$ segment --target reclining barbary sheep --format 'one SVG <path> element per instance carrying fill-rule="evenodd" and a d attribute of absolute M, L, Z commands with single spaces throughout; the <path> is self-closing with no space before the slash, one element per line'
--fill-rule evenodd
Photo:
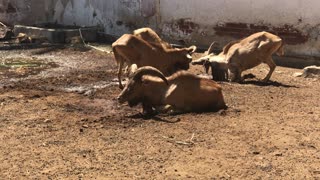
<path fill-rule="evenodd" d="M 192 62 L 193 65 L 198 65 L 200 64 L 208 67 L 211 66 L 212 74 L 214 80 L 228 80 L 228 70 L 232 82 L 238 82 L 242 81 L 241 73 L 246 70 L 250 69 L 262 63 L 266 63 L 270 69 L 267 75 L 262 81 L 267 82 L 270 78 L 276 66 L 271 56 L 275 53 L 280 56 L 284 54 L 283 46 L 283 42 L 281 38 L 273 34 L 264 31 L 253 34 L 248 37 L 241 40 L 235 41 L 228 44 L 224 47 L 222 52 L 218 55 L 213 54 L 211 49 L 209 48 L 207 55 Z"/>
<path fill-rule="evenodd" d="M 154 67 L 158 69 L 165 75 L 170 75 L 180 70 L 185 70 L 189 69 L 189 64 L 192 60 L 191 54 L 196 50 L 196 46 L 192 46 L 188 48 L 170 48 L 170 46 L 162 41 L 156 34 L 156 32 L 150 33 L 151 29 L 148 29 L 148 31 L 140 31 L 140 36 L 138 31 L 133 35 L 129 34 L 125 34 L 112 44 L 114 55 L 118 65 L 118 73 L 119 87 L 122 89 L 121 77 L 122 69 L 125 62 L 130 67 L 133 63 L 137 68 L 144 66 L 150 66 Z M 150 40 L 151 39 L 151 43 L 145 40 Z"/>
<path fill-rule="evenodd" d="M 143 112 L 145 114 L 153 114 L 153 108 L 157 109 L 160 107 L 169 105 L 173 110 L 181 112 L 192 112 L 215 111 L 227 108 L 223 96 L 221 87 L 215 82 L 211 80 L 201 78 L 186 71 L 179 71 L 166 78 L 162 72 L 155 68 L 150 66 L 146 66 L 138 69 L 131 78 L 123 90 L 117 98 L 120 103 L 128 102 L 129 106 L 134 106 L 142 102 Z"/>

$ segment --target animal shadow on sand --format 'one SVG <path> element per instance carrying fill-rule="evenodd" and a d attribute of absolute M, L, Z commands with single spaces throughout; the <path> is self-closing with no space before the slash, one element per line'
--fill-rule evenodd
<path fill-rule="evenodd" d="M 199 114 L 214 113 L 219 115 L 222 116 L 226 115 L 227 110 L 228 112 L 229 107 L 225 108 L 227 109 L 212 110 L 208 111 L 190 112 L 177 111 L 173 112 L 161 113 L 156 112 L 150 115 L 145 115 L 141 113 L 139 113 L 132 115 L 126 117 L 128 117 L 134 119 L 138 119 L 151 120 L 168 123 L 177 123 L 181 121 L 179 115 L 188 114 Z M 167 117 L 172 117 L 169 119 L 176 119 L 174 120 L 168 120 L 164 118 Z"/>
<path fill-rule="evenodd" d="M 284 84 L 280 82 L 274 81 L 269 80 L 268 82 L 264 82 L 260 80 L 256 79 L 256 76 L 250 73 L 251 74 L 248 74 L 244 75 L 244 80 L 239 84 L 250 84 L 258 86 L 273 86 L 277 87 L 294 88 L 299 88 L 298 86 L 292 85 Z M 248 80 L 249 79 L 251 80 Z"/>
<path fill-rule="evenodd" d="M 177 114 L 173 114 L 167 115 L 163 114 L 159 115 L 160 114 L 156 113 L 149 115 L 145 115 L 141 113 L 139 113 L 132 115 L 126 117 L 128 117 L 134 119 L 136 119 L 151 120 L 167 123 L 176 123 L 180 121 L 179 117 L 177 120 L 172 120 L 174 121 L 170 120 L 164 119 L 165 116 L 170 116 L 172 117 L 174 115 L 179 115 Z"/>

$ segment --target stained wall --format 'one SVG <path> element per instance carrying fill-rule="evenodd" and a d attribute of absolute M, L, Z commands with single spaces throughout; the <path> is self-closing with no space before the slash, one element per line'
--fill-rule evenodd
<path fill-rule="evenodd" d="M 320 16 L 318 12 L 320 1 L 316 0 L 284 0 L 280 1 L 276 0 L 200 0 L 202 1 L 193 0 L 91 0 L 0 0 L 0 21 L 10 24 L 34 24 L 48 22 L 70 25 L 87 26 L 94 26 L 98 25 L 104 28 L 106 33 L 116 36 L 120 36 L 124 33 L 129 33 L 133 30 L 140 27 L 147 26 L 151 27 L 157 31 L 162 37 L 171 42 L 184 42 L 187 44 L 193 44 L 206 47 L 213 41 L 217 41 L 220 48 L 229 41 L 241 38 L 258 31 L 265 30 L 278 35 L 283 38 L 286 44 L 286 54 L 292 56 L 311 56 L 320 57 L 320 44 L 318 40 L 320 32 L 319 22 Z"/>

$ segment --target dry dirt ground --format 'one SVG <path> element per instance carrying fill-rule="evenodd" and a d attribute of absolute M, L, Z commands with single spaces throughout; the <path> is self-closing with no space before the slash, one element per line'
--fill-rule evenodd
<path fill-rule="evenodd" d="M 272 77 L 273 82 L 262 84 L 257 80 L 264 77 L 268 70 L 267 66 L 262 65 L 250 71 L 258 78 L 248 79 L 245 84 L 229 83 L 220 83 L 229 109 L 224 111 L 207 113 L 191 113 L 176 115 L 161 114 L 147 120 L 140 115 L 141 107 L 130 108 L 126 105 L 119 105 L 115 99 L 120 91 L 114 80 L 116 76 L 116 65 L 112 54 L 104 54 L 93 50 L 71 47 L 55 47 L 24 49 L 0 50 L 0 179 L 188 179 L 320 179 L 320 79 L 294 77 L 293 74 L 302 70 L 277 67 Z M 197 74 L 203 72 L 201 67 L 192 67 L 191 71 Z M 9 49 L 2 44 L 2 49 Z"/>

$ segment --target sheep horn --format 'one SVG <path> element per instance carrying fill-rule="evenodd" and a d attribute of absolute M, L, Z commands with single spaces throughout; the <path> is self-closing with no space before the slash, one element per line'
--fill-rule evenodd
<path fill-rule="evenodd" d="M 197 49 L 197 47 L 193 45 L 188 48 L 187 49 L 188 53 L 193 54 Z"/>
<path fill-rule="evenodd" d="M 209 48 L 208 47 L 207 55 L 208 55 L 212 53 L 214 48 L 213 48 L 216 43 L 217 42 L 212 42 Z"/>
<path fill-rule="evenodd" d="M 167 85 L 169 84 L 166 78 L 162 72 L 155 68 L 150 66 L 145 66 L 140 68 L 134 73 L 133 78 L 133 79 L 138 80 L 140 80 L 143 75 L 149 75 L 156 76 L 162 79 Z"/>

